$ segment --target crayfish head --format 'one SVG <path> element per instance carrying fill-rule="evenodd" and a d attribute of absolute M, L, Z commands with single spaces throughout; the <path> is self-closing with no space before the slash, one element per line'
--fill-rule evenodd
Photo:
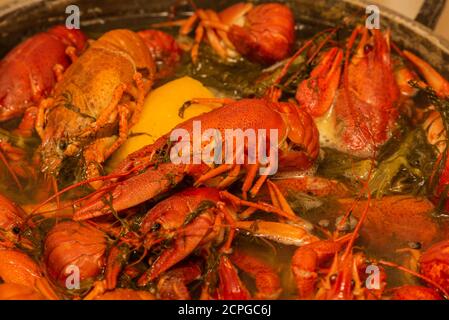
<path fill-rule="evenodd" d="M 360 281 L 353 257 L 352 252 L 348 255 L 340 256 L 336 255 L 330 271 L 327 276 L 325 280 L 328 290 L 326 291 L 325 298 L 329 300 L 352 300 L 355 295 L 354 293 L 356 288 L 360 286 Z"/>
<path fill-rule="evenodd" d="M 316 67 L 311 73 L 309 78 L 301 82 L 296 93 L 296 98 L 300 105 L 300 107 L 308 111 L 313 117 L 318 118 L 324 116 L 330 109 L 335 100 L 340 82 L 343 57 L 343 50 L 335 47 L 325 53 Z"/>
<path fill-rule="evenodd" d="M 65 161 L 69 159 L 79 159 L 81 154 L 81 149 L 76 142 L 70 142 L 66 137 L 56 138 L 56 136 L 48 139 L 44 139 L 42 144 L 39 150 L 40 151 L 41 167 L 41 171 L 47 175 L 55 177 L 59 177 L 62 170 L 64 166 Z"/>
<path fill-rule="evenodd" d="M 445 240 L 434 245 L 425 251 L 420 258 L 419 262 L 420 268 L 421 273 L 442 287 L 445 291 L 449 291 L 449 241 Z"/>
<path fill-rule="evenodd" d="M 393 64 L 391 56 L 390 32 L 383 33 L 378 30 L 369 30 L 363 27 L 360 27 L 355 29 L 351 38 L 348 43 L 348 51 L 360 36 L 359 42 L 351 59 L 349 65 L 348 76 L 351 88 L 357 93 L 358 99 L 371 105 L 376 108 L 386 108 L 396 102 L 399 98 L 400 91 L 394 76 L 393 68 Z"/>
<path fill-rule="evenodd" d="M 278 103 L 280 112 L 284 121 L 287 132 L 280 150 L 282 153 L 279 161 L 282 162 L 282 167 L 293 167 L 300 168 L 304 170 L 309 169 L 317 158 L 319 154 L 320 147 L 319 142 L 319 132 L 313 119 L 306 111 L 299 108 L 294 103 Z"/>
<path fill-rule="evenodd" d="M 8 243 L 10 242 L 15 244 L 19 242 L 19 238 L 23 227 L 25 222 L 26 213 L 18 206 L 7 198 L 0 194 L 0 243 Z"/>

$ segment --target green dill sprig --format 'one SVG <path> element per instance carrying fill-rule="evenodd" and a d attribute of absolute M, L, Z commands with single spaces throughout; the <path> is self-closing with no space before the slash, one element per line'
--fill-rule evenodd
<path fill-rule="evenodd" d="M 417 81 L 410 81 L 409 85 L 424 93 L 427 98 L 431 103 L 435 109 L 440 115 L 442 120 L 445 132 L 447 133 L 449 128 L 449 97 L 440 97 L 437 93 L 433 88 L 429 86 L 425 87 L 421 86 Z M 445 144 L 445 149 L 442 154 L 442 156 L 437 169 L 433 177 L 429 182 L 430 182 L 429 186 L 430 190 L 435 190 L 436 185 L 437 186 L 446 164 L 448 155 L 448 145 L 447 140 Z M 442 203 L 444 203 L 447 197 L 447 193 L 445 190 L 444 195 L 445 195 L 442 200 Z"/>
<path fill-rule="evenodd" d="M 183 224 L 184 227 L 191 223 L 192 221 L 205 211 L 211 208 L 215 207 L 215 203 L 211 201 L 207 200 L 203 201 L 202 201 L 197 208 L 188 214 Z"/>

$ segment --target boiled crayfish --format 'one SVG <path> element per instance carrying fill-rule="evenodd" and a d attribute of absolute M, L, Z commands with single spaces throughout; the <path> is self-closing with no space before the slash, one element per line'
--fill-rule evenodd
<path fill-rule="evenodd" d="M 448 152 L 447 145 L 447 133 L 445 123 L 440 112 L 445 112 L 445 105 L 435 106 L 429 106 L 430 110 L 425 120 L 422 124 L 422 128 L 426 131 L 428 143 L 435 147 L 437 155 L 437 163 L 440 168 L 439 173 L 433 178 L 437 178 L 435 192 L 435 202 L 440 202 L 442 199 L 446 211 L 449 211 L 449 201 L 446 200 L 447 196 L 447 187 L 449 184 L 449 160 L 447 156 Z M 447 103 L 449 96 L 449 82 L 442 76 L 430 65 L 414 54 L 408 51 L 404 51 L 403 55 L 410 61 L 420 74 L 424 77 L 425 83 L 417 77 L 412 78 L 421 88 L 429 88 L 436 97 L 441 101 L 434 101 L 437 103 L 441 102 Z"/>
<path fill-rule="evenodd" d="M 28 138 L 32 136 L 37 114 L 37 107 L 41 101 L 49 95 L 63 72 L 84 49 L 87 39 L 85 35 L 79 30 L 70 30 L 62 26 L 55 26 L 47 31 L 38 34 L 26 40 L 10 51 L 0 63 L 0 122 L 23 116 L 21 123 L 14 133 L 21 139 Z M 29 163 L 25 152 L 21 146 L 15 145 L 9 134 L 0 136 L 0 156 L 18 186 L 22 188 L 19 178 L 29 178 L 36 175 Z"/>
<path fill-rule="evenodd" d="M 90 297 L 106 290 L 111 290 L 115 288 L 118 276 L 129 259 L 130 247 L 144 248 L 146 253 L 162 245 L 163 250 L 156 258 L 150 257 L 150 268 L 141 275 L 137 282 L 138 286 L 145 286 L 158 279 L 162 296 L 176 296 L 171 287 L 176 286 L 182 289 L 185 283 L 196 279 L 184 276 L 184 269 L 168 271 L 172 267 L 189 258 L 195 251 L 223 245 L 223 252 L 229 251 L 236 229 L 240 226 L 236 223 L 238 218 L 232 206 L 246 206 L 272 213 L 284 220 L 288 219 L 293 224 L 285 236 L 296 237 L 296 242 L 308 243 L 315 240 L 314 236 L 310 235 L 308 231 L 308 224 L 295 215 L 290 211 L 265 203 L 253 203 L 236 198 L 213 188 L 191 188 L 174 195 L 159 203 L 146 214 L 141 220 L 137 238 L 135 233 L 129 232 L 124 235 L 116 246 L 111 249 L 106 263 L 105 282 L 99 282 Z M 265 287 L 270 287 L 263 278 L 263 274 L 276 274 L 269 272 L 270 268 L 264 268 L 262 263 L 255 259 L 246 259 L 241 255 L 234 253 L 230 258 L 239 268 L 255 277 L 261 292 L 256 296 L 267 298 L 279 294 L 279 286 L 271 291 Z M 272 225 L 260 221 L 261 233 Z M 278 281 L 267 276 L 266 281 L 275 285 Z M 197 270 L 197 266 L 188 265 L 187 270 L 193 271 Z M 284 232 L 280 232 L 277 237 L 282 238 Z M 265 231 L 265 236 L 269 236 L 271 232 Z M 261 274 L 262 278 L 257 280 Z"/>
<path fill-rule="evenodd" d="M 26 215 L 22 208 L 17 205 L 4 196 L 0 195 L 0 279 L 2 283 L 0 286 L 0 296 L 5 298 L 30 299 L 60 299 L 45 275 L 45 273 L 36 261 L 18 248 L 24 248 L 33 249 L 32 244 L 21 237 L 21 235 L 27 225 Z M 8 294 L 7 290 L 11 290 Z"/>
<path fill-rule="evenodd" d="M 134 124 L 139 116 L 145 96 L 148 92 L 152 84 L 155 72 L 155 64 L 146 45 L 136 33 L 128 30 L 115 30 L 107 33 L 91 44 L 84 54 L 71 65 L 55 88 L 54 93 L 40 104 L 36 127 L 38 133 L 43 141 L 40 150 L 43 172 L 56 177 L 60 172 L 63 160 L 73 158 L 84 158 L 85 177 L 99 176 L 101 172 L 101 165 L 127 138 L 128 128 Z"/>
<path fill-rule="evenodd" d="M 0 194 L 0 244 L 7 245 L 14 245 L 19 243 L 20 238 L 20 234 L 22 230 L 25 225 L 26 213 L 16 204 L 10 200 L 6 197 Z"/>
<path fill-rule="evenodd" d="M 152 145 L 147 146 L 127 157 L 111 175 L 103 178 L 109 182 L 87 201 L 80 210 L 76 212 L 74 218 L 78 220 L 86 219 L 110 213 L 112 208 L 117 212 L 137 205 L 167 191 L 177 184 L 187 176 L 193 176 L 196 180 L 196 185 L 208 183 L 215 177 L 215 185 L 219 188 L 226 188 L 236 181 L 246 171 L 244 183 L 242 189 L 245 198 L 248 192 L 255 196 L 268 177 L 267 174 L 256 177 L 263 164 L 259 163 L 251 164 L 248 160 L 248 152 L 249 148 L 261 149 L 263 143 L 267 144 L 269 140 L 260 142 L 257 146 L 249 146 L 247 141 L 243 147 L 233 143 L 234 155 L 240 150 L 244 156 L 244 164 L 238 164 L 235 157 L 230 164 L 226 163 L 223 155 L 222 165 L 211 166 L 204 163 L 198 164 L 176 164 L 171 162 L 169 156 L 174 143 L 170 143 L 170 135 L 168 134 L 159 139 Z M 267 99 L 245 99 L 238 101 L 227 101 L 220 107 L 212 111 L 189 120 L 181 124 L 174 129 L 183 129 L 193 134 L 194 122 L 201 122 L 201 129 L 204 133 L 207 129 L 219 130 L 224 138 L 226 130 L 266 129 L 269 133 L 273 128 L 278 134 L 275 148 L 279 148 L 279 168 L 289 168 L 293 167 L 297 170 L 306 170 L 312 167 L 319 154 L 318 132 L 312 118 L 305 112 L 297 108 L 294 104 L 274 102 Z M 105 206 L 102 197 L 108 192 L 112 193 L 111 206 Z M 221 150 L 225 150 L 225 141 L 223 140 Z M 133 194 L 128 192 L 134 190 Z M 190 150 L 194 150 L 193 145 Z"/>
<path fill-rule="evenodd" d="M 44 262 L 48 276 L 54 283 L 64 287 L 66 283 L 67 278 L 72 272 L 71 266 L 76 266 L 79 271 L 79 278 L 81 284 L 85 281 L 93 279 L 99 275 L 103 270 L 105 264 L 107 244 L 106 235 L 101 231 L 91 226 L 71 221 L 65 221 L 57 224 L 50 230 L 45 239 L 44 244 Z"/>
<path fill-rule="evenodd" d="M 290 8 L 285 5 L 277 3 L 267 3 L 254 6 L 250 3 L 238 3 L 218 13 L 209 9 L 197 9 L 189 19 L 184 21 L 172 22 L 163 25 L 181 24 L 180 35 L 187 35 L 192 32 L 195 25 L 199 22 L 195 32 L 195 42 L 191 50 L 191 55 L 194 62 L 198 62 L 198 52 L 200 43 L 206 39 L 218 55 L 224 59 L 235 57 L 239 54 L 252 61 L 260 64 L 269 65 L 287 58 L 292 50 L 295 39 L 295 25 L 293 13 Z"/>
<path fill-rule="evenodd" d="M 81 53 L 85 46 L 87 40 L 84 34 L 80 31 L 75 29 L 71 30 L 61 26 L 56 26 L 45 32 L 40 33 L 28 39 L 13 49 L 0 63 L 0 122 L 21 116 L 30 107 L 38 105 L 40 100 L 49 95 L 57 81 L 57 70 L 61 71 L 66 69 L 71 63 L 70 57 L 66 52 L 68 48 L 73 48 L 67 52 L 75 55 Z"/>
<path fill-rule="evenodd" d="M 395 77 L 391 55 L 390 42 L 390 36 L 388 32 L 384 34 L 379 30 L 369 30 L 363 27 L 357 27 L 347 41 L 346 53 L 336 47 L 326 51 L 317 66 L 311 73 L 309 78 L 300 83 L 297 90 L 296 98 L 300 106 L 309 112 L 317 121 L 323 144 L 360 157 L 374 157 L 378 150 L 392 135 L 399 114 L 398 107 L 400 91 Z M 353 49 L 358 38 L 358 46 Z"/>

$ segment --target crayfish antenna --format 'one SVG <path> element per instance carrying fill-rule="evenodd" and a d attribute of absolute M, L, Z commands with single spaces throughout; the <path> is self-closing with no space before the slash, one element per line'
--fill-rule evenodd
<path fill-rule="evenodd" d="M 355 283 L 359 275 L 355 275 L 354 266 L 354 259 L 353 250 L 355 242 L 359 236 L 362 227 L 368 215 L 371 201 L 371 193 L 369 187 L 369 182 L 373 170 L 371 170 L 362 192 L 367 192 L 367 199 L 365 207 L 361 216 L 353 232 L 349 237 L 341 237 L 340 239 L 348 239 L 347 245 L 343 254 L 341 257 L 336 256 L 334 262 L 333 267 L 339 269 L 334 283 L 329 291 L 326 295 L 327 298 L 336 299 L 352 299 L 354 295 L 352 287 L 353 280 Z M 349 216 L 350 212 L 345 218 L 346 220 Z"/>
<path fill-rule="evenodd" d="M 30 212 L 30 216 L 34 215 L 39 214 L 38 210 L 42 208 L 46 205 L 58 198 L 64 194 L 82 186 L 89 185 L 93 182 L 100 181 L 108 181 L 120 178 L 125 176 L 129 174 L 129 172 L 128 172 L 120 174 L 98 177 L 93 178 L 82 181 L 67 187 L 61 190 L 55 190 L 55 193 L 50 197 L 38 205 Z M 103 191 L 104 187 L 103 188 L 96 191 L 96 192 Z"/>
<path fill-rule="evenodd" d="M 316 49 L 307 63 L 311 63 L 313 60 L 319 53 L 326 43 L 328 43 L 333 36 L 335 35 L 339 28 L 332 28 L 323 31 L 317 34 L 306 42 L 301 48 L 297 50 L 295 54 L 288 60 L 281 71 L 277 77 L 274 81 L 272 87 L 279 85 L 282 80 L 286 75 L 289 69 L 298 57 L 303 54 L 305 50 L 312 46 L 312 45 L 316 39 L 326 33 L 329 33 L 327 37 L 319 44 L 317 50 Z"/>
<path fill-rule="evenodd" d="M 58 184 L 57 179 L 53 176 L 49 179 L 51 179 L 51 181 L 54 192 L 57 208 L 59 209 L 61 205 L 60 198 L 60 196 L 58 194 Z"/>
<path fill-rule="evenodd" d="M 20 181 L 12 168 L 9 163 L 6 157 L 1 149 L 0 150 L 0 159 L 4 164 L 8 172 L 9 172 L 13 179 L 20 191 L 23 191 L 24 189 Z"/>

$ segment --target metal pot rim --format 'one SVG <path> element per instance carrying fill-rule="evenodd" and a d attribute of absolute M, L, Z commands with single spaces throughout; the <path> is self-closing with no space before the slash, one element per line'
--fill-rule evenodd
<path fill-rule="evenodd" d="M 391 9 L 379 4 L 375 4 L 381 9 L 382 16 L 398 24 L 407 28 L 413 32 L 418 36 L 426 39 L 430 42 L 437 48 L 449 56 L 449 41 L 438 35 L 432 30 L 418 22 L 411 19 Z M 43 0 L 7 0 L 2 4 L 0 4 L 0 18 L 20 10 L 25 10 L 34 6 L 45 5 Z M 366 6 L 372 4 L 372 3 L 366 0 L 342 0 L 345 2 L 355 7 L 362 9 L 366 8 Z M 52 4 L 56 5 L 62 3 L 67 2 L 67 0 L 53 0 Z M 1 22 L 0 27 L 1 29 Z"/>

